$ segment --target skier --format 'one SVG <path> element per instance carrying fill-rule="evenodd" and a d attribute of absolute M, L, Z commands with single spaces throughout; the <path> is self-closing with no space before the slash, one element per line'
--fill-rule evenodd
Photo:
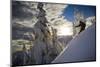
<path fill-rule="evenodd" d="M 82 21 L 81 20 L 78 26 L 74 26 L 77 27 L 81 27 L 79 34 L 80 33 L 84 30 L 85 30 L 86 24 Z"/>

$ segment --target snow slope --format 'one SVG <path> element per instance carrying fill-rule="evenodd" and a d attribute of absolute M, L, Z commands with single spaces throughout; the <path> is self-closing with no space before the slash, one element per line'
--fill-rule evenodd
<path fill-rule="evenodd" d="M 68 45 L 68 47 L 67 47 L 61 52 L 59 56 L 58 55 L 54 61 L 51 62 L 54 63 L 58 63 L 69 62 L 73 62 L 78 61 L 76 62 L 81 61 L 95 61 L 96 59 L 96 31 L 95 27 L 96 29 L 95 25 L 95 24 L 91 26 L 87 29 L 81 33 L 76 37 L 72 40 L 71 41 Z"/>

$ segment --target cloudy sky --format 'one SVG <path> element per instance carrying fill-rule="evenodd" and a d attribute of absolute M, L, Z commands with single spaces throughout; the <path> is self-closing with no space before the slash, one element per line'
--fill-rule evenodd
<path fill-rule="evenodd" d="M 68 5 L 69 6 L 65 8 L 63 14 L 64 15 L 67 20 L 68 18 L 68 20 L 73 22 L 74 20 L 74 15 L 73 17 L 74 13 L 75 9 L 76 9 L 84 14 L 84 17 L 87 18 L 92 16 L 96 16 L 96 7 L 95 6 L 81 5 L 70 5 L 72 4 Z"/>
<path fill-rule="evenodd" d="M 96 9 L 95 6 L 89 6 L 79 5 L 63 4 L 59 4 L 47 3 L 43 3 L 44 5 L 43 9 L 46 11 L 46 17 L 49 23 L 58 30 L 58 34 L 61 35 L 72 35 L 73 33 L 73 27 L 72 22 L 74 22 L 74 9 L 76 9 L 83 13 L 86 19 L 87 18 L 93 16 L 95 16 L 96 15 L 95 10 Z M 12 5 L 12 18 L 13 22 L 16 22 L 28 27 L 32 27 L 35 25 L 33 24 L 37 22 L 37 18 L 36 17 L 38 13 L 37 4 L 39 3 L 33 2 L 29 1 L 31 2 L 25 1 L 27 2 L 21 1 L 19 2 L 18 0 L 17 2 L 13 2 Z"/>

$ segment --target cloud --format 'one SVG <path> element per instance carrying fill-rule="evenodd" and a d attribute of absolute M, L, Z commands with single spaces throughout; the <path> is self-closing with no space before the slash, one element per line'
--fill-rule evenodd
<path fill-rule="evenodd" d="M 27 27 L 33 27 L 36 22 L 37 22 L 37 18 L 36 17 L 38 12 L 37 7 L 37 3 L 36 3 L 29 1 L 13 1 L 12 4 L 12 23 L 18 23 L 23 25 Z"/>
<path fill-rule="evenodd" d="M 72 35 L 73 32 L 73 25 L 72 25 L 72 22 L 69 21 L 66 19 L 64 17 L 66 16 L 63 16 L 64 9 L 68 7 L 68 5 L 65 4 L 50 4 L 48 3 L 48 4 L 45 4 L 44 9 L 46 11 L 46 17 L 48 21 L 49 21 L 54 28 L 57 29 L 58 32 L 58 35 L 67 35 L 68 34 L 68 35 L 71 34 Z M 65 33 L 64 33 L 65 32 Z M 69 34 L 68 34 L 69 33 Z"/>
<path fill-rule="evenodd" d="M 13 2 L 13 6 L 12 4 L 13 8 L 13 11 L 12 9 L 13 14 L 12 18 L 13 16 L 13 22 L 15 22 L 23 25 L 29 27 L 33 27 L 34 25 L 38 20 L 36 17 L 38 15 L 39 11 L 37 8 L 38 3 L 34 2 L 26 1 L 22 1 L 18 2 L 20 1 L 17 1 Z M 46 11 L 46 17 L 48 21 L 54 28 L 59 29 L 59 26 L 67 25 L 65 26 L 68 27 L 72 29 L 72 23 L 70 22 L 66 19 L 65 19 L 63 15 L 62 15 L 65 8 L 67 8 L 68 5 L 64 4 L 59 4 L 47 3 L 43 3 L 44 5 L 43 9 Z"/>
<path fill-rule="evenodd" d="M 68 6 L 64 4 L 53 4 L 49 3 L 51 4 L 47 3 L 46 5 L 45 3 L 44 10 L 46 11 L 47 15 L 46 16 L 48 20 L 49 21 L 53 21 L 53 19 L 56 19 L 62 17 L 61 15 L 63 14 L 64 7 L 65 8 Z"/>
<path fill-rule="evenodd" d="M 86 28 L 87 28 L 92 25 L 92 24 L 96 22 L 96 17 L 95 16 L 91 16 L 87 18 L 86 19 Z"/>
<path fill-rule="evenodd" d="M 12 14 L 13 18 L 16 18 L 22 20 L 30 20 L 37 16 L 38 12 L 37 5 L 39 3 L 35 3 L 30 1 L 13 1 L 12 4 Z"/>

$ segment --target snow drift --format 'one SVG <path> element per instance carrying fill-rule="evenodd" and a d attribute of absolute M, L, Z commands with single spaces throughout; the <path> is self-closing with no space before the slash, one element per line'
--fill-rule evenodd
<path fill-rule="evenodd" d="M 96 29 L 95 25 L 95 24 L 91 26 L 87 29 L 74 38 L 68 45 L 60 54 L 61 55 L 58 55 L 54 61 L 51 62 L 53 63 L 60 63 L 69 62 L 73 62 L 88 61 L 95 61 L 96 59 L 96 31 L 95 27 Z"/>

